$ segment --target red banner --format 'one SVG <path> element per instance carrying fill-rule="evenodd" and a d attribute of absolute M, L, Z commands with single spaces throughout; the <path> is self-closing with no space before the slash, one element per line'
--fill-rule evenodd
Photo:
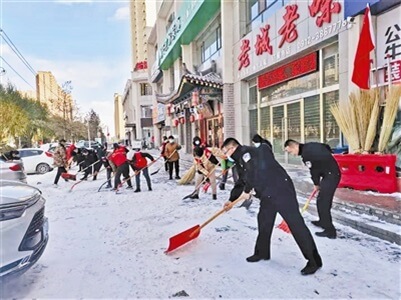
<path fill-rule="evenodd" d="M 300 76 L 305 75 L 318 70 L 318 59 L 316 51 L 301 58 L 268 72 L 258 76 L 258 89 L 263 89 L 277 84 Z"/>

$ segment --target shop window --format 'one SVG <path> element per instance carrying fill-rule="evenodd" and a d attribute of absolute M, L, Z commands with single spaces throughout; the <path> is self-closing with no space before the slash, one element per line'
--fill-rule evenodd
<path fill-rule="evenodd" d="M 258 122 L 257 109 L 252 109 L 254 110 L 249 110 L 249 115 L 250 133 L 250 139 L 252 139 L 253 135 L 257 132 Z"/>
<path fill-rule="evenodd" d="M 140 90 L 141 96 L 152 95 L 152 88 L 150 84 L 148 83 L 141 83 L 140 86 Z"/>
<path fill-rule="evenodd" d="M 332 148 L 339 146 L 340 142 L 340 131 L 336 121 L 330 110 L 331 105 L 335 104 L 339 102 L 339 91 L 335 91 L 324 94 L 323 113 L 324 143 L 326 143 Z"/>
<path fill-rule="evenodd" d="M 320 142 L 320 106 L 319 95 L 310 97 L 304 99 L 304 128 L 305 142 Z"/>
<path fill-rule="evenodd" d="M 264 107 L 260 109 L 260 113 L 261 125 L 260 132 L 261 136 L 269 140 L 271 139 L 271 133 L 270 114 L 270 107 L 268 106 L 269 107 Z"/>
<path fill-rule="evenodd" d="M 205 38 L 201 45 L 201 62 L 203 63 L 212 57 L 221 47 L 221 25 L 217 25 L 219 26 L 207 36 Z"/>
<path fill-rule="evenodd" d="M 324 87 L 333 85 L 339 83 L 339 62 L 338 43 L 334 43 L 322 49 L 323 57 L 323 85 Z"/>
<path fill-rule="evenodd" d="M 288 97 L 300 94 L 306 92 L 318 89 L 319 83 L 319 72 L 314 72 L 316 73 L 309 74 L 292 80 L 277 84 L 268 88 L 261 90 L 261 97 L 264 101 L 268 101 L 279 100 Z"/>
<path fill-rule="evenodd" d="M 299 141 L 301 140 L 301 133 L 300 126 L 301 128 L 300 107 L 300 101 L 293 103 L 287 105 L 287 126 L 288 138 L 291 139 Z"/>
<path fill-rule="evenodd" d="M 257 86 L 253 86 L 249 88 L 249 104 L 257 104 Z"/>

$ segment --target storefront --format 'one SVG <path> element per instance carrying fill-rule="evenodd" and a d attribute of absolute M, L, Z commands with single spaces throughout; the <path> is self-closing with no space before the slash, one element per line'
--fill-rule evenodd
<path fill-rule="evenodd" d="M 313 3 L 303 2 L 286 6 L 279 10 L 264 23 L 241 39 L 237 47 L 238 79 L 247 83 L 247 88 L 249 120 L 249 140 L 256 132 L 271 141 L 276 158 L 282 162 L 299 164 L 300 160 L 284 153 L 283 148 L 285 140 L 292 139 L 302 142 L 324 142 L 335 148 L 341 141 L 340 131 L 330 111 L 330 106 L 339 101 L 339 74 L 340 60 L 338 36 L 339 32 L 347 30 L 349 25 L 347 21 L 343 19 L 343 6 L 342 1 L 333 1 L 332 10 L 324 12 L 322 7 L 313 1 Z"/>

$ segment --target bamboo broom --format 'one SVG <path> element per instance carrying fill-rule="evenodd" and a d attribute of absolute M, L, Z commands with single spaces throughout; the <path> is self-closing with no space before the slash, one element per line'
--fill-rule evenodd
<path fill-rule="evenodd" d="M 190 169 L 188 169 L 188 170 L 177 183 L 180 185 L 183 185 L 188 184 L 192 181 L 194 177 L 196 172 L 196 168 L 195 165 L 192 165 Z"/>
<path fill-rule="evenodd" d="M 392 86 L 389 90 L 388 96 L 386 100 L 386 105 L 384 110 L 382 127 L 380 132 L 379 141 L 378 151 L 383 154 L 393 129 L 393 126 L 401 96 L 401 86 Z"/>
<path fill-rule="evenodd" d="M 377 130 L 377 122 L 379 114 L 379 98 L 377 94 L 376 95 L 376 99 L 373 107 L 371 113 L 369 125 L 367 131 L 365 143 L 363 148 L 364 152 L 369 152 L 369 151 L 373 145 Z"/>
<path fill-rule="evenodd" d="M 360 146 L 357 126 L 356 124 L 354 108 L 352 101 L 347 101 L 349 102 L 344 102 L 338 103 L 331 105 L 330 109 L 340 129 L 344 134 L 351 148 L 356 152 L 360 152 Z"/>

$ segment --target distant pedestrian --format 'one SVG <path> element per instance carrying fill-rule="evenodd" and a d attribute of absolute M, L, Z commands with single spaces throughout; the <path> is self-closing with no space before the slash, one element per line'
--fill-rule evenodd
<path fill-rule="evenodd" d="M 266 139 L 262 138 L 259 134 L 255 134 L 252 139 L 252 141 L 255 147 L 258 147 L 263 143 L 267 144 L 271 149 L 272 147 L 272 146 L 271 142 Z"/>
<path fill-rule="evenodd" d="M 327 144 L 312 142 L 303 144 L 291 139 L 289 139 L 284 143 L 285 151 L 294 155 L 300 155 L 305 165 L 309 168 L 314 186 L 314 190 L 319 191 L 317 199 L 317 207 L 319 220 L 311 222 L 313 224 L 324 229 L 324 232 L 316 232 L 316 235 L 322 237 L 327 237 L 332 239 L 336 239 L 336 230 L 332 222 L 331 209 L 334 195 L 341 178 L 341 173 L 337 163 L 332 154 L 331 149 Z"/>
<path fill-rule="evenodd" d="M 167 160 L 167 158 L 165 154 L 165 149 L 167 142 L 168 144 L 168 140 L 167 136 L 163 136 L 163 139 L 161 147 L 161 154 L 164 158 L 164 161 L 165 171 L 168 172 L 168 165 L 169 167 Z"/>
<path fill-rule="evenodd" d="M 62 139 L 59 142 L 59 144 L 56 148 L 54 153 L 53 154 L 54 164 L 57 168 L 57 171 L 56 176 L 54 180 L 54 186 L 57 186 L 58 184 L 59 179 L 62 173 L 66 173 L 67 161 L 66 150 L 65 146 L 66 140 Z"/>
<path fill-rule="evenodd" d="M 256 197 L 260 199 L 260 208 L 257 219 L 258 223 L 258 235 L 253 255 L 245 259 L 249 262 L 257 262 L 261 260 L 269 260 L 271 257 L 271 238 L 275 220 L 277 213 L 279 213 L 288 225 L 296 242 L 307 262 L 306 266 L 301 271 L 301 275 L 307 275 L 315 273 L 318 269 L 322 267 L 322 261 L 312 236 L 300 213 L 295 190 L 293 183 L 291 179 L 285 170 L 275 159 L 273 155 L 272 150 L 267 144 L 261 144 L 258 148 L 246 146 L 242 146 L 235 138 L 227 138 L 223 144 L 223 150 L 229 159 L 233 159 L 236 163 L 239 173 L 239 179 L 231 192 L 229 201 L 224 204 L 225 209 L 228 210 L 232 208 L 232 201 L 240 198 L 244 200 L 250 198 L 250 191 L 254 189 Z"/>
<path fill-rule="evenodd" d="M 175 179 L 182 179 L 179 175 L 179 161 L 180 157 L 178 151 L 179 150 L 181 149 L 181 145 L 175 142 L 175 138 L 171 135 L 168 139 L 169 142 L 166 144 L 164 153 L 169 165 L 168 167 L 169 171 L 169 179 L 172 180 L 173 178 L 173 166 L 175 169 L 175 175 L 176 173 Z"/>
<path fill-rule="evenodd" d="M 136 173 L 135 177 L 136 181 L 136 190 L 133 192 L 139 192 L 141 191 L 140 184 L 140 177 L 141 171 L 147 182 L 148 190 L 152 192 L 152 187 L 148 169 L 147 167 L 148 163 L 147 162 L 147 158 L 154 162 L 154 160 L 153 156 L 146 152 L 142 152 L 140 149 L 136 149 L 136 151 L 133 156 L 131 161 L 131 165 L 133 169 Z"/>

